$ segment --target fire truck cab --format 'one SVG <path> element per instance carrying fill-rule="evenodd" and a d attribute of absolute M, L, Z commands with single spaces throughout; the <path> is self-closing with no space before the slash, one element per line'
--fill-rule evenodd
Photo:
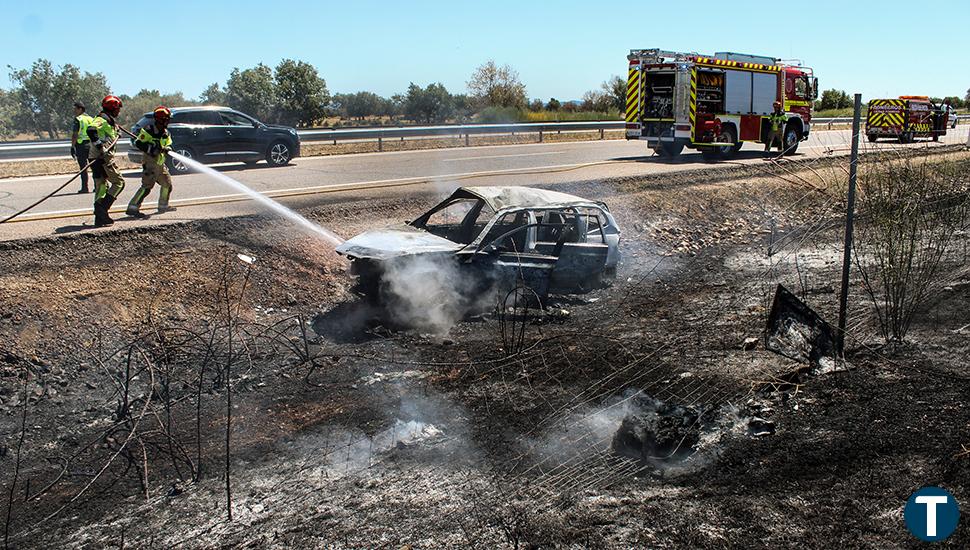
<path fill-rule="evenodd" d="M 811 107 L 819 86 L 810 68 L 769 57 L 723 52 L 710 56 L 650 49 L 631 51 L 629 57 L 626 122 L 626 139 L 647 140 L 647 146 L 664 156 L 677 157 L 685 147 L 700 150 L 707 159 L 728 158 L 736 154 L 745 142 L 764 143 L 770 128 L 768 120 L 776 100 L 782 102 L 787 121 L 781 133 L 784 154 L 794 154 L 800 142 L 807 139 L 810 133 Z"/>

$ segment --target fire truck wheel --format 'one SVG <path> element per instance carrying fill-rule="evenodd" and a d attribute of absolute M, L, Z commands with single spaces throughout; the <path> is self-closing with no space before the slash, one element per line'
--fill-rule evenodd
<path fill-rule="evenodd" d="M 717 148 L 720 158 L 730 158 L 734 156 L 740 148 L 741 144 L 737 139 L 733 129 L 729 128 L 725 128 L 717 138 L 717 142 L 728 143 L 733 143 L 734 145 Z"/>
<path fill-rule="evenodd" d="M 905 132 L 900 135 L 899 140 L 900 144 L 907 144 L 912 142 L 913 140 L 913 136 L 911 132 Z"/>
<path fill-rule="evenodd" d="M 659 151 L 661 155 L 672 159 L 678 157 L 681 153 L 683 151 L 684 145 L 681 143 L 661 142 L 660 146 Z"/>
<path fill-rule="evenodd" d="M 793 155 L 797 150 L 799 144 L 800 138 L 799 132 L 793 124 L 790 124 L 786 126 L 783 136 L 783 146 L 785 155 Z"/>
<path fill-rule="evenodd" d="M 874 134 L 868 134 L 867 137 L 869 142 L 876 142 L 878 138 L 878 135 Z"/>

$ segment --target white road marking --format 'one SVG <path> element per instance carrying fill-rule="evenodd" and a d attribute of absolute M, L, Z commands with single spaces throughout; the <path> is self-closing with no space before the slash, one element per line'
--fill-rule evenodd
<path fill-rule="evenodd" d="M 263 194 L 269 197 L 274 197 L 291 193 L 311 193 L 315 191 L 324 191 L 329 189 L 350 190 L 359 187 L 399 184 L 417 184 L 442 180 L 461 179 L 480 176 L 487 176 L 519 173 L 524 174 L 535 172 L 572 169 L 605 164 L 621 163 L 625 161 L 596 161 L 585 163 L 541 166 L 487 171 L 456 173 L 432 176 L 427 176 L 353 182 L 272 190 Z M 209 195 L 171 200 L 172 205 L 182 204 L 202 200 L 222 200 L 243 198 L 250 197 L 242 193 L 237 194 Z M 93 209 L 88 208 L 41 212 L 26 214 L 21 218 L 29 222 L 32 218 L 89 212 Z"/>
<path fill-rule="evenodd" d="M 525 157 L 545 155 L 563 154 L 565 151 L 553 151 L 549 152 L 529 153 L 516 154 L 500 155 L 465 157 L 443 159 L 442 162 L 453 162 L 470 160 L 489 159 L 509 158 L 516 157 Z"/>

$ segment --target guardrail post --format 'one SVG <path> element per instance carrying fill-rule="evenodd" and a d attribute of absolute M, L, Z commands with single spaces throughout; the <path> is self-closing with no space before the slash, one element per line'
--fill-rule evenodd
<path fill-rule="evenodd" d="M 383 152 L 383 144 L 382 137 L 380 134 L 378 137 L 378 150 L 379 152 Z"/>
<path fill-rule="evenodd" d="M 542 143 L 543 141 L 543 131 L 544 130 L 540 129 L 538 135 L 539 133 L 539 140 L 538 138 L 539 143 Z"/>
<path fill-rule="evenodd" d="M 469 134 L 467 131 L 464 135 L 465 141 L 465 145 L 466 147 L 470 145 L 469 140 Z"/>
<path fill-rule="evenodd" d="M 604 129 L 602 128 L 600 128 L 599 132 L 600 136 L 600 140 L 606 139 L 605 138 Z"/>

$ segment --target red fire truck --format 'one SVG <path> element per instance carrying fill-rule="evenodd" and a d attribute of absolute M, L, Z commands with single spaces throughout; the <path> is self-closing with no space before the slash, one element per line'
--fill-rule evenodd
<path fill-rule="evenodd" d="M 677 157 L 685 147 L 699 150 L 708 158 L 728 158 L 736 154 L 744 142 L 764 143 L 769 129 L 768 117 L 775 101 L 781 101 L 788 119 L 783 130 L 783 148 L 786 154 L 795 153 L 799 143 L 809 137 L 812 101 L 816 98 L 818 83 L 810 68 L 769 57 L 723 52 L 711 56 L 649 49 L 630 51 L 626 119 L 626 139 L 646 140 L 648 147 L 667 157 Z"/>
<path fill-rule="evenodd" d="M 901 96 L 897 99 L 871 99 L 868 104 L 865 133 L 871 143 L 882 137 L 898 139 L 900 143 L 910 143 L 915 138 L 931 138 L 935 141 L 942 135 L 946 134 L 948 108 L 942 105 L 934 105 L 927 96 Z"/>

